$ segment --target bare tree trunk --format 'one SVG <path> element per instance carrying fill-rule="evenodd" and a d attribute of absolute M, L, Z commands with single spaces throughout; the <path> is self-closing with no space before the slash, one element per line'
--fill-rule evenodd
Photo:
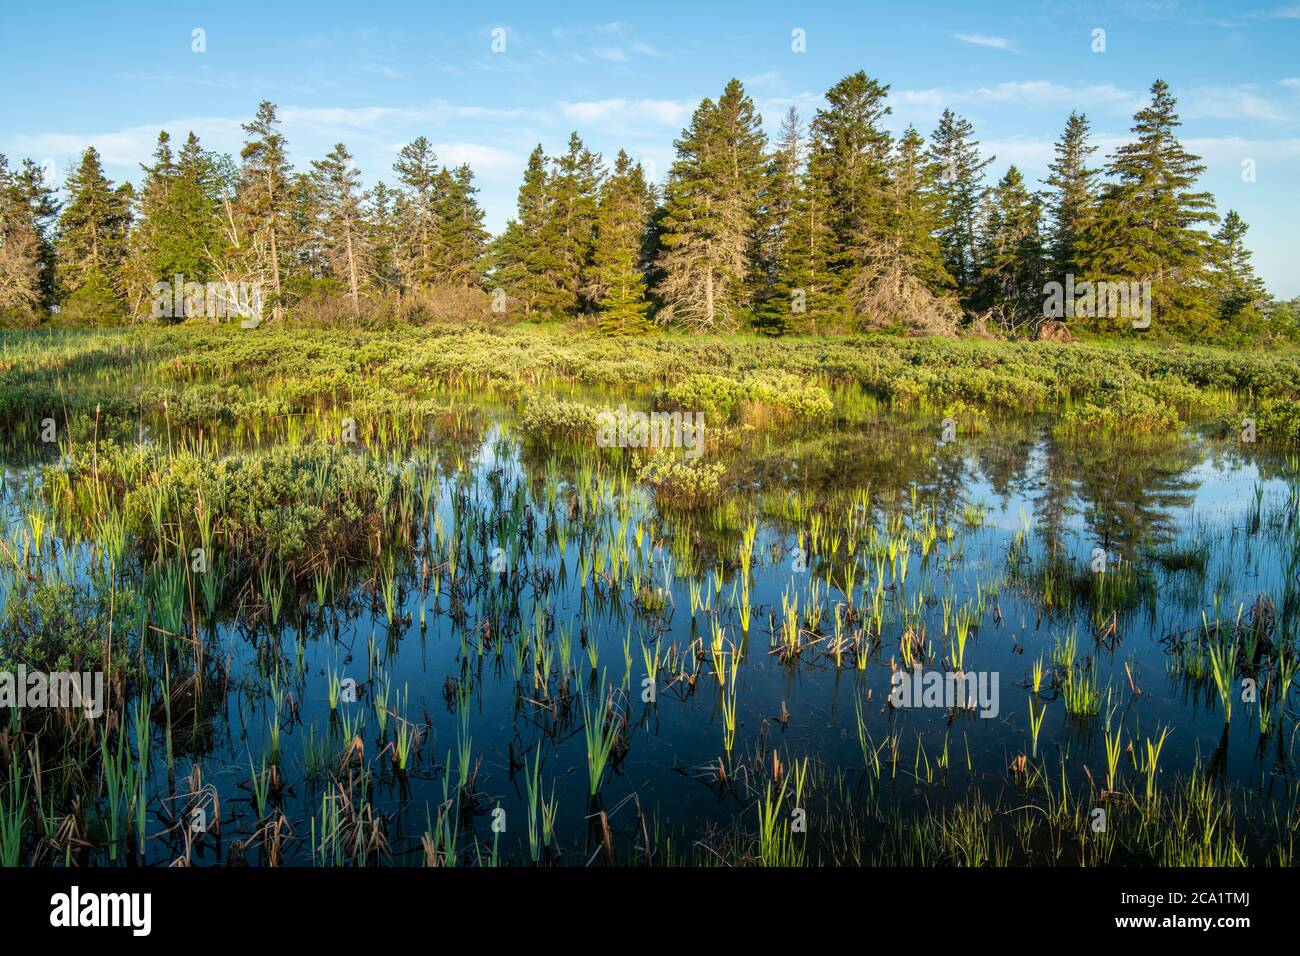
<path fill-rule="evenodd" d="M 352 232 L 350 224 L 346 234 L 346 245 L 349 274 L 350 294 L 353 308 L 354 318 L 359 317 L 359 303 L 356 267 L 353 251 Z"/>
<path fill-rule="evenodd" d="M 706 267 L 705 280 L 705 298 L 706 320 L 708 327 L 712 327 L 714 323 L 715 306 L 714 299 L 713 276 L 712 266 Z"/>
<path fill-rule="evenodd" d="M 270 251 L 272 268 L 273 286 L 276 298 L 273 311 L 275 319 L 279 320 L 282 315 L 282 310 L 280 294 L 281 290 L 279 267 L 274 222 L 272 221 L 270 232 Z"/>
<path fill-rule="evenodd" d="M 276 237 L 275 204 L 275 195 L 271 173 L 268 168 L 267 175 L 267 194 L 270 230 L 270 245 L 273 285 L 275 296 L 275 305 L 273 311 L 274 318 L 278 320 L 282 317 L 281 288 Z"/>

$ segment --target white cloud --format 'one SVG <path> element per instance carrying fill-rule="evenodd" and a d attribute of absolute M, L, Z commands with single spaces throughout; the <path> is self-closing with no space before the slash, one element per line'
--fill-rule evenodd
<path fill-rule="evenodd" d="M 964 43 L 992 48 L 1010 52 L 1019 52 L 1014 41 L 1006 38 L 978 33 L 974 34 L 952 33 L 952 37 Z"/>
<path fill-rule="evenodd" d="M 574 27 L 557 27 L 552 29 L 551 34 L 556 40 L 566 40 L 596 34 L 601 34 L 605 35 L 622 33 L 626 28 L 626 24 L 618 21 L 613 21 L 592 26 Z"/>
<path fill-rule="evenodd" d="M 612 62 L 626 62 L 628 58 L 622 48 L 616 47 L 601 47 L 590 50 L 590 54 L 598 59 L 606 60 Z"/>
<path fill-rule="evenodd" d="M 1036 179 L 1046 175 L 1048 164 L 1054 159 L 1056 139 L 1044 137 L 1009 137 L 980 141 L 981 155 L 996 157 L 995 165 L 991 170 L 999 177 L 1008 166 L 1015 165 L 1028 176 Z M 1123 136 L 1090 136 L 1090 144 L 1098 148 L 1092 159 L 1092 166 L 1101 165 L 1106 155 L 1127 141 Z"/>
<path fill-rule="evenodd" d="M 43 161 L 50 159 L 57 160 L 62 168 L 66 168 L 89 147 L 93 146 L 99 153 L 102 161 L 108 166 L 127 167 L 135 174 L 139 165 L 149 160 L 155 148 L 159 134 L 164 128 L 172 134 L 173 142 L 184 137 L 191 131 L 196 132 L 205 147 L 226 151 L 234 149 L 243 137 L 242 120 L 214 117 L 200 117 L 179 120 L 165 124 L 147 124 L 114 131 L 84 134 L 51 132 L 32 134 L 17 134 L 12 137 L 13 152 Z"/>
<path fill-rule="evenodd" d="M 1183 107 L 1188 118 L 1222 119 L 1253 119 L 1271 122 L 1281 122 L 1289 119 L 1275 103 L 1265 96 L 1259 94 L 1255 86 L 1248 84 L 1233 86 L 1203 86 L 1194 88 L 1187 93 Z"/>
<path fill-rule="evenodd" d="M 893 110 L 893 125 L 900 128 L 909 124 L 923 126 L 932 124 L 948 108 L 964 113 L 978 113 L 983 110 L 1009 108 L 1050 112 L 1059 115 L 1062 126 L 1066 114 L 1076 110 L 1092 116 L 1130 116 L 1147 101 L 1143 91 L 1122 89 L 1111 84 L 1072 86 L 1049 81 L 1002 82 L 991 86 L 950 89 L 940 88 L 891 90 L 888 101 Z M 808 108 L 810 97 L 806 94 L 793 100 L 803 113 Z M 812 107 L 822 105 L 819 96 Z"/>
<path fill-rule="evenodd" d="M 1238 168 L 1243 159 L 1253 159 L 1262 166 L 1267 163 L 1276 163 L 1294 167 L 1296 158 L 1300 158 L 1300 138 L 1264 140 L 1253 140 L 1240 137 L 1195 137 L 1183 139 L 1183 145 L 1192 153 L 1199 156 L 1208 163 Z"/>
<path fill-rule="evenodd" d="M 468 163 L 476 174 L 519 169 L 525 165 L 525 157 L 488 145 L 469 142 L 444 142 L 433 144 L 434 150 L 442 164 L 453 167 Z"/>
<path fill-rule="evenodd" d="M 596 59 L 617 63 L 627 63 L 631 58 L 630 54 L 645 57 L 663 57 L 667 55 L 652 45 L 643 41 L 636 41 L 624 46 L 600 46 L 588 50 L 588 55 Z"/>
<path fill-rule="evenodd" d="M 444 101 L 435 101 L 419 107 L 391 107 L 375 106 L 350 108 L 338 107 L 285 107 L 278 113 L 286 126 L 301 124 L 323 129 L 371 129 L 395 123 L 425 123 L 464 119 L 526 119 L 539 117 L 536 111 L 517 109 L 504 109 L 455 104 Z"/>
<path fill-rule="evenodd" d="M 307 160 L 337 142 L 345 142 L 358 154 L 384 149 L 399 136 L 402 144 L 417 135 L 420 128 L 452 125 L 459 121 L 524 120 L 548 121 L 551 117 L 544 112 L 482 107 L 439 101 L 418 107 L 366 107 L 352 108 L 284 107 L 278 110 L 294 161 L 305 167 Z M 115 177 L 139 178 L 140 165 L 149 162 L 161 130 L 171 132 L 174 143 L 193 131 L 207 149 L 237 155 L 246 135 L 242 127 L 249 117 L 200 116 L 91 133 L 47 132 L 12 135 L 0 150 L 54 164 L 59 169 L 68 169 L 87 147 L 94 146 Z M 521 167 L 522 159 L 503 149 L 462 140 L 450 140 L 435 147 L 444 162 L 456 165 L 464 161 L 486 172 Z"/>
<path fill-rule="evenodd" d="M 1252 14 L 1252 17 L 1266 19 L 1300 19 L 1300 4 L 1294 4 L 1289 6 L 1262 13 Z"/>
<path fill-rule="evenodd" d="M 561 102 L 560 107 L 562 113 L 567 117 L 583 123 L 604 123 L 622 121 L 647 121 L 668 125 L 682 125 L 692 112 L 692 104 L 667 100 L 614 98 L 595 101 Z"/>

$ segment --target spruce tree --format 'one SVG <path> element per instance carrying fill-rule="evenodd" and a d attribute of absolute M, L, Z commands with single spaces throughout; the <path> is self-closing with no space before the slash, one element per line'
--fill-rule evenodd
<path fill-rule="evenodd" d="M 566 153 L 555 160 L 548 183 L 551 218 L 545 231 L 557 260 L 556 284 L 563 294 L 558 309 L 567 315 L 575 315 L 588 305 L 583 295 L 583 289 L 589 285 L 587 274 L 592 252 L 600 187 L 604 174 L 601 157 L 587 149 L 575 131 L 570 137 Z"/>
<path fill-rule="evenodd" d="M 1042 287 L 1044 271 L 1044 254 L 1040 231 L 1041 204 L 1039 199 L 1027 190 L 1022 174 L 1013 164 L 988 195 L 982 238 L 980 285 L 978 299 L 979 307 L 992 310 L 1006 332 L 1015 332 L 1027 323 L 1035 325 L 1042 312 Z"/>
<path fill-rule="evenodd" d="M 395 211 L 397 196 L 384 182 L 380 181 L 365 194 L 362 215 L 366 246 L 370 251 L 370 264 L 373 281 L 383 295 L 391 294 L 400 300 L 401 294 L 400 269 L 398 262 L 398 251 L 400 231 Z"/>
<path fill-rule="evenodd" d="M 1229 210 L 1214 237 L 1214 286 L 1218 301 L 1218 316 L 1221 322 L 1232 323 L 1255 318 L 1269 298 L 1263 282 L 1257 275 L 1251 262 L 1251 253 L 1244 243 L 1248 227 L 1236 210 Z"/>
<path fill-rule="evenodd" d="M 540 143 L 530 155 L 517 199 L 517 214 L 494 244 L 492 251 L 493 270 L 489 281 L 519 303 L 525 317 L 559 316 L 567 301 L 567 294 L 558 281 L 562 266 L 558 255 L 551 243 L 554 218 L 544 152 Z"/>
<path fill-rule="evenodd" d="M 800 120 L 796 107 L 791 107 L 784 118 L 777 143 L 765 169 L 759 217 L 760 237 L 756 267 L 758 275 L 755 297 L 754 327 L 765 334 L 780 335 L 799 326 L 807 310 L 806 294 L 798 284 L 801 274 L 798 216 L 803 203 L 803 146 Z"/>
<path fill-rule="evenodd" d="M 477 189 L 474 185 L 472 170 L 466 163 L 453 170 L 444 169 L 439 173 L 438 203 L 436 211 L 439 225 L 439 280 L 448 285 L 471 287 L 480 285 L 482 280 L 482 266 L 487 249 L 488 233 L 483 223 L 484 213 L 476 198 Z"/>
<path fill-rule="evenodd" d="M 129 238 L 129 257 L 127 267 L 127 292 L 132 312 L 138 314 L 152 304 L 154 284 L 161 280 L 173 283 L 175 274 L 163 251 L 166 236 L 175 231 L 171 218 L 170 196 L 176 172 L 170 134 L 164 130 L 159 133 L 151 164 L 141 166 L 144 176 L 136 196 L 135 222 Z M 164 318 L 172 318 L 174 296 L 165 296 L 167 307 Z M 180 282 L 188 281 L 183 275 Z"/>
<path fill-rule="evenodd" d="M 811 124 L 809 165 L 812 175 L 825 186 L 829 200 L 828 219 L 834 242 L 827 259 L 832 279 L 827 293 L 857 313 L 869 298 L 884 261 L 891 253 L 886 238 L 892 139 L 881 123 L 892 110 L 884 103 L 889 89 L 860 71 L 841 80 L 824 95 L 829 107 L 818 110 Z"/>
<path fill-rule="evenodd" d="M 54 202 L 40 187 L 39 169 L 26 165 L 19 171 L 10 170 L 6 156 L 0 155 L 0 321 L 30 322 L 38 319 L 48 306 L 45 277 L 48 262 L 44 223 L 37 196 Z"/>
<path fill-rule="evenodd" d="M 193 275 L 197 281 L 207 281 L 215 276 L 215 266 L 222 258 L 224 244 L 219 227 L 219 214 L 221 202 L 219 159 L 203 149 L 196 134 L 190 132 L 177 155 L 176 172 L 171 198 L 177 231 L 168 238 L 175 267 L 185 275 Z"/>
<path fill-rule="evenodd" d="M 123 295 L 123 268 L 126 258 L 133 192 L 128 184 L 115 188 L 105 175 L 97 151 L 91 146 L 85 151 L 77 168 L 69 175 L 66 186 L 68 200 L 61 213 L 56 248 L 59 262 L 57 269 L 60 285 L 66 295 L 63 305 L 64 316 L 73 321 L 113 324 L 120 322 L 125 315 Z"/>
<path fill-rule="evenodd" d="M 932 164 L 927 161 L 925 140 L 910 126 L 895 144 L 890 160 L 890 181 L 883 199 L 881 221 L 870 242 L 855 247 L 859 266 L 848 288 L 850 299 L 865 327 L 899 326 L 913 332 L 951 334 L 960 319 L 960 305 L 953 294 L 954 282 L 947 270 L 937 235 L 940 204 Z"/>
<path fill-rule="evenodd" d="M 675 322 L 701 329 L 735 328 L 745 317 L 753 291 L 751 279 L 759 240 L 759 196 L 764 175 L 766 140 L 756 108 L 738 80 L 730 80 L 717 104 L 706 98 L 695 110 L 690 125 L 674 144 L 677 154 L 665 188 L 664 208 L 659 220 L 658 294 L 664 306 L 656 316 L 659 322 Z"/>
<path fill-rule="evenodd" d="M 423 135 L 402 147 L 393 168 L 406 195 L 402 208 L 403 216 L 400 238 L 400 256 L 406 281 L 409 285 L 428 284 L 435 282 L 440 228 L 437 206 L 439 197 L 439 172 L 436 155 L 430 143 Z"/>
<path fill-rule="evenodd" d="M 1096 213 L 1087 223 L 1079 253 L 1080 265 L 1090 281 L 1151 282 L 1152 322 L 1168 329 L 1190 332 L 1203 331 L 1215 308 L 1207 268 L 1212 252 L 1212 237 L 1201 227 L 1218 219 L 1211 194 L 1193 188 L 1205 166 L 1182 146 L 1175 133 L 1181 123 L 1175 110 L 1176 102 L 1164 80 L 1156 80 L 1151 89 L 1151 102 L 1134 116 L 1134 141 L 1117 148 L 1105 167 L 1109 179 Z M 1132 327 L 1131 316 L 1097 316 L 1092 324 L 1107 331 Z"/>
<path fill-rule="evenodd" d="M 1089 167 L 1089 158 L 1097 149 L 1088 142 L 1089 124 L 1085 115 L 1072 111 L 1064 131 L 1055 146 L 1055 158 L 1049 165 L 1050 176 L 1044 181 L 1049 188 L 1047 202 L 1050 224 L 1047 246 L 1048 267 L 1053 280 L 1064 283 L 1067 274 L 1076 274 L 1080 271 L 1077 253 L 1088 219 L 1094 212 L 1097 170 Z"/>
<path fill-rule="evenodd" d="M 948 271 L 956 282 L 963 301 L 969 300 L 974 293 L 979 274 L 978 249 L 978 223 L 984 190 L 982 185 L 985 169 L 996 157 L 981 158 L 971 122 L 946 109 L 931 137 L 930 158 L 936 183 L 940 217 L 938 236 Z"/>
<path fill-rule="evenodd" d="M 47 313 L 57 302 L 58 292 L 54 235 L 61 205 L 57 198 L 55 184 L 46 182 L 43 167 L 29 159 L 24 159 L 13 179 L 26 210 L 26 218 L 37 239 L 38 247 L 37 255 L 40 266 L 40 310 Z"/>
<path fill-rule="evenodd" d="M 642 167 L 634 162 L 620 149 L 611 175 L 603 183 L 598 207 L 589 283 L 586 293 L 599 309 L 599 325 L 602 331 L 611 334 L 624 334 L 644 331 L 649 325 L 647 317 L 650 307 L 646 289 L 645 264 L 646 235 L 653 204 L 653 193 L 646 183 Z"/>
<path fill-rule="evenodd" d="M 291 172 L 286 182 L 286 211 L 280 226 L 282 237 L 279 247 L 285 265 L 284 298 L 288 301 L 301 296 L 319 292 L 322 285 L 327 286 L 333 281 L 323 227 L 322 194 L 316 177 L 307 172 Z"/>
<path fill-rule="evenodd" d="M 241 152 L 242 167 L 240 192 L 243 212 L 251 233 L 258 267 L 271 281 L 273 316 L 278 319 L 282 315 L 281 240 L 288 224 L 292 203 L 290 192 L 291 171 L 287 158 L 287 145 L 284 136 L 278 130 L 279 122 L 274 104 L 262 100 L 253 121 L 242 126 L 248 138 Z"/>
<path fill-rule="evenodd" d="M 139 313 L 154 301 L 153 288 L 159 282 L 204 283 L 212 279 L 225 255 L 219 220 L 221 201 L 217 160 L 203 150 L 192 131 L 178 155 L 173 155 L 168 133 L 161 131 L 152 165 L 142 167 L 145 173 L 136 201 L 135 224 L 131 234 L 128 287 L 132 311 Z M 182 315 L 167 316 L 179 320 Z"/>
<path fill-rule="evenodd" d="M 785 252 L 786 263 L 779 281 L 788 302 L 789 316 L 785 330 L 796 333 L 816 333 L 819 328 L 829 328 L 839 321 L 844 311 L 842 299 L 837 295 L 841 285 L 833 271 L 833 264 L 838 261 L 839 247 L 833 229 L 833 203 L 827 181 L 810 163 L 805 163 L 795 197 L 792 226 Z"/>
<path fill-rule="evenodd" d="M 338 143 L 324 159 L 312 162 L 312 177 L 321 202 L 321 229 L 324 246 L 331 273 L 346 284 L 353 316 L 360 316 L 360 288 L 369 275 L 369 254 L 361 208 L 360 173 L 352 163 L 352 157 L 343 143 Z"/>
<path fill-rule="evenodd" d="M 890 212 L 898 258 L 906 263 L 908 273 L 913 276 L 934 296 L 947 296 L 955 283 L 945 265 L 941 246 L 936 235 L 940 220 L 940 200 L 934 166 L 927 160 L 925 139 L 910 125 L 897 142 L 892 160 L 892 182 Z"/>

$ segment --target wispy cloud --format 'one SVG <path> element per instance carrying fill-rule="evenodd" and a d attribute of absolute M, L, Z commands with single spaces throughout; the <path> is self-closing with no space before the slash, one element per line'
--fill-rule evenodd
<path fill-rule="evenodd" d="M 1285 122 L 1290 118 L 1279 105 L 1250 83 L 1232 86 L 1200 86 L 1189 91 L 1185 98 L 1185 115 L 1189 118 L 1218 119 L 1251 119 L 1272 122 Z"/>
<path fill-rule="evenodd" d="M 952 37 L 964 43 L 1011 52 L 1019 53 L 1014 40 L 1002 37 L 977 33 L 973 34 L 959 33 L 951 33 Z"/>
<path fill-rule="evenodd" d="M 542 110 L 500 109 L 436 101 L 419 107 L 283 107 L 278 111 L 290 144 L 311 149 L 320 144 L 344 141 L 351 145 L 359 142 L 385 148 L 392 138 L 423 127 L 435 127 L 462 121 L 550 121 L 553 116 Z M 159 133 L 165 129 L 175 137 L 194 131 L 206 148 L 235 153 L 246 136 L 242 128 L 248 117 L 196 116 L 99 132 L 84 133 L 46 132 L 15 134 L 8 142 L 9 149 L 20 155 L 49 158 L 64 166 L 92 145 L 107 165 L 134 174 L 153 152 Z M 439 152 L 447 162 L 466 162 L 489 169 L 511 168 L 522 164 L 520 157 L 499 148 L 455 140 L 440 145 Z"/>
<path fill-rule="evenodd" d="M 624 121 L 631 123 L 646 121 L 673 126 L 681 126 L 692 111 L 693 104 L 669 100 L 612 98 L 593 101 L 563 102 L 559 106 L 563 115 L 578 122 L 598 124 L 618 123 Z"/>
<path fill-rule="evenodd" d="M 620 21 L 611 21 L 601 24 L 573 27 L 556 27 L 551 30 L 552 38 L 559 40 L 569 40 L 598 35 L 622 34 L 626 29 L 626 24 Z"/>
<path fill-rule="evenodd" d="M 1263 19 L 1300 19 L 1300 4 L 1293 4 L 1288 6 L 1283 7 L 1251 14 L 1252 18 Z"/>
<path fill-rule="evenodd" d="M 891 91 L 890 100 L 898 117 L 904 121 L 919 122 L 931 120 L 947 108 L 962 109 L 1011 106 L 1031 110 L 1078 111 L 1106 115 L 1132 115 L 1147 99 L 1144 91 L 1126 89 L 1110 84 L 1072 85 L 1043 80 L 1030 80 L 964 88 L 903 89 Z"/>
<path fill-rule="evenodd" d="M 280 117 L 287 126 L 301 125 L 319 129 L 350 130 L 368 130 L 399 123 L 441 123 L 455 120 L 472 119 L 486 120 L 491 119 L 543 119 L 546 115 L 541 111 L 512 108 L 508 109 L 451 103 L 440 100 L 419 106 L 411 107 L 368 106 L 364 107 L 285 107 L 280 110 Z"/>
<path fill-rule="evenodd" d="M 14 151 L 20 154 L 39 158 L 42 163 L 51 160 L 65 167 L 92 145 L 107 165 L 136 171 L 141 163 L 146 162 L 154 150 L 160 132 L 166 129 L 175 136 L 194 131 L 207 147 L 230 151 L 241 141 L 243 120 L 218 117 L 195 117 L 162 124 L 148 124 L 97 133 L 46 132 L 14 135 L 11 140 Z"/>
<path fill-rule="evenodd" d="M 525 157 L 494 146 L 470 142 L 458 142 L 435 142 L 432 147 L 442 163 L 449 166 L 457 166 L 467 163 L 472 167 L 476 175 L 501 171 L 512 171 L 522 168 L 525 163 Z M 401 146 L 396 146 L 393 151 L 396 152 Z"/>

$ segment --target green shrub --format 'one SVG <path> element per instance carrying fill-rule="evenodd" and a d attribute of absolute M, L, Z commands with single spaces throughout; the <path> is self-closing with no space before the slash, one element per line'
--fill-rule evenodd
<path fill-rule="evenodd" d="M 560 438 L 574 440 L 588 439 L 594 442 L 597 424 L 598 410 L 583 404 L 559 400 L 550 395 L 540 395 L 528 402 L 520 417 L 519 428 L 527 436 L 540 440 Z"/>
<path fill-rule="evenodd" d="M 698 459 L 688 459 L 675 456 L 671 451 L 663 450 L 644 460 L 638 465 L 637 480 L 653 488 L 659 503 L 685 507 L 702 506 L 717 497 L 725 467 L 719 463 L 706 463 Z"/>
<path fill-rule="evenodd" d="M 1183 426 L 1177 412 L 1170 406 L 1143 392 L 1115 393 L 1106 401 L 1090 401 L 1070 407 L 1062 417 L 1060 429 L 1066 433 L 1077 436 L 1153 436 L 1177 432 Z"/>
<path fill-rule="evenodd" d="M 1300 443 L 1300 400 L 1282 400 L 1267 403 L 1261 407 L 1256 417 L 1258 434 L 1266 439 L 1282 444 L 1295 445 Z"/>

